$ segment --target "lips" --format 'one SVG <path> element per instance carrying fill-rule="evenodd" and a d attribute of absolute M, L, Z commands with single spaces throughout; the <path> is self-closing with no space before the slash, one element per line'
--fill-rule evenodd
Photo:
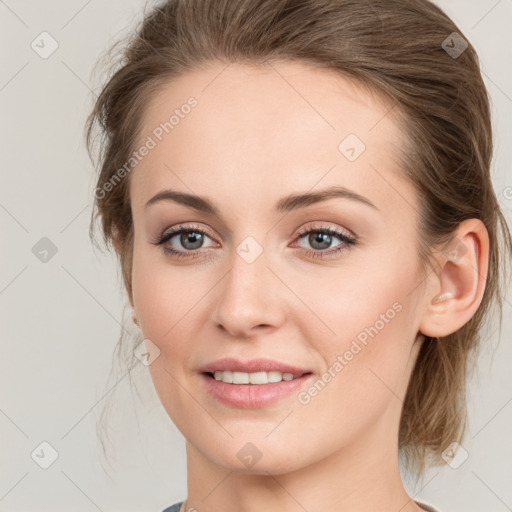
<path fill-rule="evenodd" d="M 315 378 L 312 372 L 308 369 L 269 359 L 256 359 L 245 361 L 232 358 L 223 358 L 201 367 L 201 378 L 206 392 L 215 399 L 230 407 L 240 409 L 248 409 L 261 408 L 272 405 L 293 395 L 312 382 Z M 261 382 L 262 372 L 273 379 L 267 379 L 267 383 Z M 282 374 L 283 380 L 272 382 L 278 374 Z M 256 382 L 250 382 L 256 376 Z M 230 375 L 226 380 L 225 374 Z"/>
<path fill-rule="evenodd" d="M 205 391 L 212 397 L 223 404 L 233 408 L 242 409 L 250 409 L 266 407 L 291 397 L 312 383 L 315 378 L 313 374 L 309 373 L 292 380 L 265 384 L 232 384 L 213 379 L 208 373 L 201 374 L 201 379 L 203 383 Z"/>
<path fill-rule="evenodd" d="M 215 371 L 225 371 L 251 373 L 262 372 L 271 372 L 273 371 L 292 374 L 295 376 L 300 376 L 307 373 L 311 373 L 310 369 L 291 365 L 280 361 L 263 358 L 254 359 L 246 361 L 242 361 L 234 358 L 222 358 L 206 365 L 198 370 L 203 373 L 209 373 L 214 374 Z"/>

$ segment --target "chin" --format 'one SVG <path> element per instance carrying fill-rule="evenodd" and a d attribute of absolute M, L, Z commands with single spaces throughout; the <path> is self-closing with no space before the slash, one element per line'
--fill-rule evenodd
<path fill-rule="evenodd" d="M 296 460 L 294 465 L 290 465 L 287 461 L 278 460 L 275 456 L 270 460 L 264 460 L 264 455 L 262 458 L 252 466 L 248 464 L 247 466 L 239 461 L 238 459 L 222 460 L 219 465 L 227 470 L 240 474 L 269 476 L 267 474 L 275 475 L 286 474 L 301 468 L 300 467 Z"/>
<path fill-rule="evenodd" d="M 217 445 L 213 451 L 210 447 L 202 448 L 202 453 L 209 458 L 211 462 L 230 471 L 241 474 L 260 475 L 271 475 L 285 474 L 299 469 L 309 463 L 303 451 L 287 444 L 282 440 L 275 439 L 276 443 L 271 442 L 267 439 L 248 441 L 249 436 L 245 436 L 241 439 L 232 439 L 228 445 Z"/>

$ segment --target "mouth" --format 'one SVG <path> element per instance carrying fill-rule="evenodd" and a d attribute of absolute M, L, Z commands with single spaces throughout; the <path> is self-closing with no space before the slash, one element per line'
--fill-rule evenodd
<path fill-rule="evenodd" d="M 212 379 L 228 384 L 245 385 L 264 385 L 282 382 L 283 381 L 290 381 L 298 379 L 306 375 L 310 375 L 312 372 L 308 372 L 297 374 L 289 373 L 285 373 L 278 371 L 259 371 L 250 373 L 246 372 L 231 371 L 225 370 L 218 370 L 214 372 L 205 372 L 205 374 Z"/>
<path fill-rule="evenodd" d="M 206 393 L 218 403 L 236 409 L 260 409 L 292 397 L 307 386 L 312 384 L 315 378 L 313 372 L 308 372 L 300 374 L 283 373 L 276 371 L 247 373 L 243 372 L 217 370 L 217 371 L 200 373 Z"/>

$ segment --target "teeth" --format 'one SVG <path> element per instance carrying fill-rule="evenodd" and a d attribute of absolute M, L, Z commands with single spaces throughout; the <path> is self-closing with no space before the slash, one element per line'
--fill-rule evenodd
<path fill-rule="evenodd" d="M 283 373 L 276 371 L 265 372 L 265 371 L 252 373 L 225 371 L 215 371 L 214 376 L 215 380 L 220 380 L 226 383 L 241 384 L 263 384 L 279 382 L 283 380 L 288 381 L 294 379 L 294 375 L 290 373 Z"/>

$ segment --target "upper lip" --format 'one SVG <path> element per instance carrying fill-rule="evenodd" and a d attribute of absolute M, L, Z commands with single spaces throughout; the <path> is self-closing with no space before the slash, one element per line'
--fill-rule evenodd
<path fill-rule="evenodd" d="M 261 371 L 277 371 L 283 373 L 290 373 L 294 375 L 300 375 L 311 372 L 309 369 L 300 368 L 289 364 L 274 360 L 264 358 L 260 358 L 244 361 L 233 358 L 222 358 L 206 365 L 200 368 L 200 371 L 204 373 L 209 373 L 217 371 L 232 371 L 249 373 L 253 373 Z"/>

